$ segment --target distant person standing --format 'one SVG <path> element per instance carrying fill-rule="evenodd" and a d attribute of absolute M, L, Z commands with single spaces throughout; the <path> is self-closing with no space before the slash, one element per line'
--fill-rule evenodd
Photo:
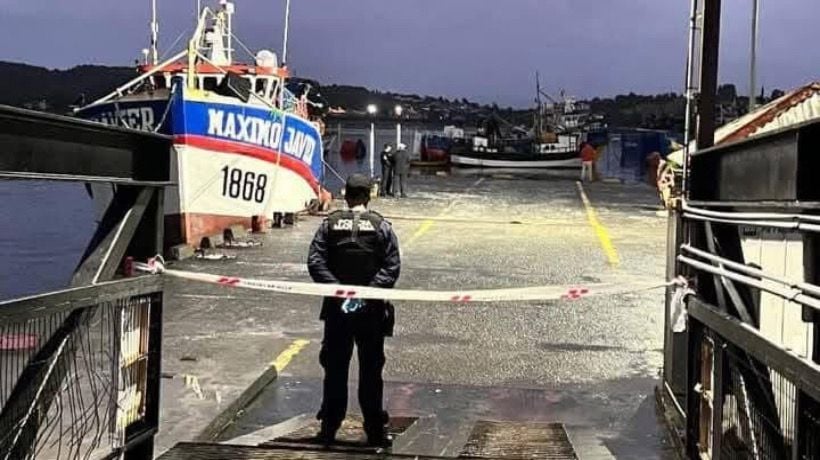
<path fill-rule="evenodd" d="M 380 189 L 380 196 L 387 196 L 385 195 L 393 196 L 394 158 L 394 153 L 390 144 L 385 144 L 384 148 L 380 155 L 381 166 L 382 170 Z"/>
<path fill-rule="evenodd" d="M 363 162 L 367 155 L 367 148 L 363 140 L 358 139 L 356 143 L 356 158 L 359 163 Z"/>
<path fill-rule="evenodd" d="M 597 154 L 596 149 L 591 144 L 584 142 L 581 147 L 580 155 L 582 164 L 581 175 L 581 181 L 584 181 L 585 176 L 588 177 L 590 182 L 595 181 L 594 172 L 594 165 Z"/>
<path fill-rule="evenodd" d="M 405 186 L 406 185 L 409 172 L 409 153 L 405 144 L 399 143 L 397 147 L 397 150 L 394 156 L 394 174 L 398 183 L 398 190 L 402 198 L 407 198 Z"/>

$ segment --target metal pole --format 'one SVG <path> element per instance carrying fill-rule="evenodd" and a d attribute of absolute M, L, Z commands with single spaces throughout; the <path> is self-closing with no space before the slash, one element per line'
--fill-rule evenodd
<path fill-rule="evenodd" d="M 152 64 L 157 66 L 159 57 L 158 56 L 158 32 L 157 13 L 157 9 L 156 0 L 151 0 L 151 48 Z"/>
<path fill-rule="evenodd" d="M 704 0 L 704 14 L 701 49 L 700 90 L 698 104 L 698 111 L 697 142 L 699 150 L 708 148 L 714 145 L 715 121 L 715 103 L 718 80 L 721 7 L 721 0 Z"/>
<path fill-rule="evenodd" d="M 284 27 L 283 49 L 282 56 L 282 66 L 286 65 L 287 61 L 288 49 L 289 34 L 289 30 L 290 10 L 291 0 L 286 0 L 285 24 Z"/>
<path fill-rule="evenodd" d="M 401 122 L 397 122 L 396 128 L 397 136 L 396 146 L 398 149 L 398 145 L 401 143 L 402 139 L 402 133 L 401 128 L 402 130 Z"/>
<path fill-rule="evenodd" d="M 757 104 L 756 98 L 757 94 L 757 58 L 759 27 L 759 22 L 760 0 L 752 0 L 753 5 L 751 33 L 751 48 L 750 71 L 749 107 L 749 112 L 753 111 Z"/>
<path fill-rule="evenodd" d="M 228 63 L 233 64 L 232 58 L 233 54 L 232 42 L 233 40 L 232 22 L 233 10 L 233 4 L 226 4 L 227 28 L 227 45 Z"/>
<path fill-rule="evenodd" d="M 373 178 L 374 176 L 374 162 L 375 140 L 375 121 L 371 121 L 370 130 L 370 150 L 369 155 L 370 177 Z"/>
<path fill-rule="evenodd" d="M 691 130 L 692 132 L 692 123 L 694 92 L 694 65 L 696 41 L 696 36 L 698 32 L 698 14 L 699 0 L 691 0 L 690 26 L 686 70 L 685 86 L 686 104 L 684 142 L 683 180 L 684 192 L 684 197 L 687 182 L 690 151 L 690 145 L 692 142 Z"/>

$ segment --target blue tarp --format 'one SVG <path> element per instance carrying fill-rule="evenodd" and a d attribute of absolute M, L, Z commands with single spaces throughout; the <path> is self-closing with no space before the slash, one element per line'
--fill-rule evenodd
<path fill-rule="evenodd" d="M 659 152 L 663 158 L 669 153 L 669 139 L 666 133 L 661 131 L 620 129 L 616 130 L 598 131 L 589 133 L 587 140 L 602 151 L 597 164 L 598 171 L 601 176 L 607 178 L 615 178 L 627 181 L 642 181 L 646 174 L 647 168 L 647 157 L 654 152 Z"/>

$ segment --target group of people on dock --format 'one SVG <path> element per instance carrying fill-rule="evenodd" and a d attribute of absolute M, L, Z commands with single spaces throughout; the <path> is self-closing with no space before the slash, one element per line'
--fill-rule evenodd
<path fill-rule="evenodd" d="M 405 144 L 399 142 L 394 152 L 393 146 L 388 143 L 384 147 L 380 155 L 380 159 L 382 171 L 380 184 L 379 195 L 383 197 L 388 196 L 395 197 L 397 189 L 401 198 L 408 197 L 405 189 L 410 166 L 409 153 Z"/>

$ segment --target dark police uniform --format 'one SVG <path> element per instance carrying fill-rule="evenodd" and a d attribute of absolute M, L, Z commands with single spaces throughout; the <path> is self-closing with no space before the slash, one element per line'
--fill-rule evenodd
<path fill-rule="evenodd" d="M 360 370 L 358 394 L 368 440 L 377 440 L 385 437 L 384 428 L 387 421 L 387 413 L 383 411 L 383 389 L 382 370 L 385 362 L 384 341 L 390 319 L 388 302 L 367 300 L 361 310 L 349 313 L 342 312 L 343 299 L 324 298 L 320 318 L 325 321 L 324 336 L 319 360 L 325 371 L 323 401 L 319 415 L 323 433 L 335 433 L 346 416 L 348 370 L 354 344 L 357 346 Z M 310 247 L 308 265 L 311 276 L 315 282 L 393 288 L 400 272 L 400 258 L 397 238 L 390 225 L 381 215 L 363 208 L 333 212 L 320 226 Z"/>
<path fill-rule="evenodd" d="M 382 174 L 380 188 L 380 196 L 393 195 L 394 162 L 394 155 L 392 151 L 387 151 L 385 148 L 380 155 L 380 159 L 382 170 Z"/>
<path fill-rule="evenodd" d="M 398 148 L 394 155 L 394 170 L 393 170 L 395 181 L 394 188 L 398 188 L 397 192 L 399 193 L 401 197 L 407 197 L 405 187 L 407 182 L 410 166 L 409 152 L 404 148 Z"/>

